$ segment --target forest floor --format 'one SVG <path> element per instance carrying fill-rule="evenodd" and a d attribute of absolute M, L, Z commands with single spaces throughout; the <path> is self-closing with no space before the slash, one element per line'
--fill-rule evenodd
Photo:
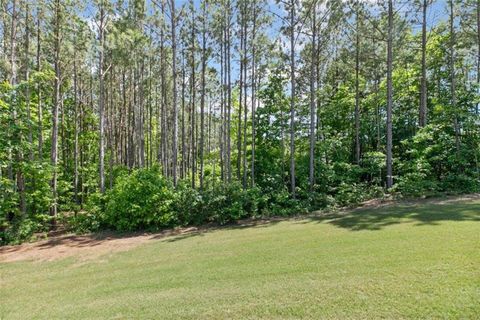
<path fill-rule="evenodd" d="M 306 216 L 287 219 L 247 220 L 234 225 L 219 227 L 183 228 L 152 234 L 125 234 L 103 233 L 87 235 L 63 235 L 40 241 L 16 246 L 0 247 L 0 319 L 71 319 L 84 318 L 113 319 L 136 318 L 189 319 L 207 318 L 212 319 L 236 318 L 241 319 L 342 318 L 480 318 L 480 194 L 458 197 L 405 201 L 371 201 L 356 209 L 333 212 L 319 212 Z"/>

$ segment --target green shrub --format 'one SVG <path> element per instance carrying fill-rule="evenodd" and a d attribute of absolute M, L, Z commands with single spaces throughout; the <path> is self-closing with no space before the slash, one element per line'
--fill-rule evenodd
<path fill-rule="evenodd" d="M 21 218 L 17 218 L 10 223 L 7 227 L 0 231 L 0 245 L 9 244 L 18 244 L 27 241 L 31 239 L 35 233 L 43 231 L 47 231 L 44 223 L 27 218 L 23 219 Z"/>
<path fill-rule="evenodd" d="M 480 188 L 480 182 L 477 177 L 473 174 L 469 175 L 465 173 L 449 173 L 443 180 L 441 184 L 443 190 L 450 191 L 457 193 L 469 193 L 478 192 Z"/>
<path fill-rule="evenodd" d="M 163 178 L 157 168 L 151 169 L 139 169 L 127 176 L 120 177 L 113 189 L 108 192 L 105 210 L 105 221 L 108 226 L 114 229 L 124 231 L 130 231 L 144 229 L 157 229 L 174 225 L 176 220 L 172 204 L 174 203 L 175 197 L 173 186 L 167 179 Z"/>
<path fill-rule="evenodd" d="M 205 218 L 201 210 L 203 200 L 200 191 L 191 187 L 191 182 L 186 180 L 182 180 L 178 183 L 175 195 L 175 200 L 172 206 L 172 210 L 176 213 L 176 224 L 182 226 L 193 224 L 197 225 L 205 222 Z"/>
<path fill-rule="evenodd" d="M 69 228 L 73 231 L 80 234 L 84 233 L 93 232 L 100 230 L 101 225 L 101 221 L 98 215 L 94 213 L 90 212 L 82 212 L 80 213 L 68 218 L 67 221 Z"/>
<path fill-rule="evenodd" d="M 254 214 L 253 212 L 248 212 L 247 207 L 252 207 L 248 192 L 242 189 L 241 183 L 236 182 L 228 184 L 218 184 L 202 193 L 202 205 L 199 209 L 201 214 L 203 214 L 206 222 L 216 222 L 222 224 L 245 218 Z"/>

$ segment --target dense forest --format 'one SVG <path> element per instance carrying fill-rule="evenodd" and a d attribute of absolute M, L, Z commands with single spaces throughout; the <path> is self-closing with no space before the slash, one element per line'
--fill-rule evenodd
<path fill-rule="evenodd" d="M 1 0 L 0 56 L 0 243 L 22 242 L 36 234 L 63 227 L 79 232 L 109 229 L 124 231 L 147 230 L 206 223 L 226 223 L 249 217 L 297 214 L 322 208 L 346 206 L 380 196 L 427 196 L 442 193 L 465 193 L 479 191 L 480 0 L 278 0 L 89 0 Z"/>

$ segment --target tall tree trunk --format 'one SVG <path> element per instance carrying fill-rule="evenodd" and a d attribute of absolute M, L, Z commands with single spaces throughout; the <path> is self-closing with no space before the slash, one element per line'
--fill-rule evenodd
<path fill-rule="evenodd" d="M 14 88 L 17 84 L 17 55 L 16 51 L 17 25 L 17 4 L 16 0 L 13 0 L 12 9 L 11 29 L 10 40 L 11 49 L 10 53 L 11 79 L 11 83 Z M 20 147 L 19 149 L 14 152 L 15 156 L 15 161 L 17 165 L 16 172 L 16 188 L 20 198 L 19 205 L 20 212 L 25 215 L 26 211 L 25 186 L 24 176 L 21 168 L 19 164 L 23 163 L 23 153 Z M 12 115 L 14 123 L 17 123 L 17 105 L 12 105 Z M 15 135 L 16 142 L 18 145 L 22 145 L 22 136 L 20 132 L 16 132 Z M 9 166 L 10 167 L 9 171 L 12 171 L 12 163 L 10 163 Z"/>
<path fill-rule="evenodd" d="M 359 80 L 360 58 L 360 34 L 359 29 L 360 25 L 359 8 L 359 0 L 356 0 L 356 13 L 355 48 L 355 113 L 355 163 L 358 164 L 360 163 L 361 150 L 360 137 L 360 99 Z"/>
<path fill-rule="evenodd" d="M 195 106 L 196 92 L 196 77 L 195 54 L 195 10 L 193 0 L 191 2 L 192 17 L 191 34 L 191 98 L 191 155 L 191 182 L 192 188 L 195 188 L 196 180 L 196 123 L 196 110 Z"/>
<path fill-rule="evenodd" d="M 181 111 L 181 121 L 182 149 L 181 154 L 182 152 L 181 171 L 181 179 L 185 178 L 186 174 L 187 167 L 186 158 L 186 143 L 185 120 L 185 104 L 186 82 L 186 72 L 185 55 L 185 51 L 182 47 L 182 96 L 181 101 L 182 99 L 181 106 L 182 110 Z"/>
<path fill-rule="evenodd" d="M 115 79 L 114 78 L 114 69 L 113 65 L 110 69 L 109 85 L 110 89 L 109 101 L 107 109 L 107 119 L 106 123 L 107 129 L 107 147 L 109 151 L 109 188 L 111 189 L 113 186 L 113 176 L 114 154 L 114 131 L 113 133 L 115 123 L 113 117 L 114 99 L 115 91 L 114 93 L 115 88 L 114 83 Z M 110 59 L 112 59 L 111 56 L 110 54 Z"/>
<path fill-rule="evenodd" d="M 144 113 L 145 113 L 144 101 L 145 103 L 144 94 L 144 58 L 143 53 L 141 53 L 139 70 L 137 69 L 138 74 L 137 78 L 139 79 L 138 86 L 137 104 L 138 106 L 137 128 L 138 140 L 139 145 L 138 148 L 138 163 L 140 168 L 143 168 L 145 165 L 145 134 L 144 130 L 145 117 Z"/>
<path fill-rule="evenodd" d="M 29 155 L 30 161 L 34 161 L 33 136 L 33 131 L 31 118 L 30 93 L 30 57 L 29 59 L 30 51 L 30 23 L 29 18 L 30 16 L 29 5 L 27 2 L 25 5 L 25 60 L 24 64 L 25 72 L 25 80 L 27 84 L 25 91 L 26 106 L 27 118 L 29 150 Z"/>
<path fill-rule="evenodd" d="M 456 79 L 455 56 L 455 45 L 456 37 L 454 23 L 455 18 L 455 14 L 454 1 L 450 0 L 450 61 L 451 91 L 451 102 L 453 110 L 454 116 L 454 127 L 456 148 L 457 156 L 460 151 L 460 131 L 459 126 L 457 105 L 456 96 Z"/>
<path fill-rule="evenodd" d="M 252 126 L 251 143 L 251 186 L 254 187 L 255 185 L 255 147 L 256 129 L 255 125 L 256 99 L 256 43 L 257 17 L 257 7 L 255 3 L 253 3 L 253 15 L 252 38 L 252 59 L 251 82 L 251 102 L 252 106 L 251 117 Z"/>
<path fill-rule="evenodd" d="M 316 0 L 313 1 L 312 8 L 312 38 L 310 74 L 310 137 L 309 170 L 309 180 L 310 190 L 312 191 L 314 187 L 315 181 L 314 173 L 315 165 L 315 140 L 316 134 L 315 130 L 316 122 L 315 115 L 316 117 L 316 90 L 315 86 L 316 80 L 317 56 L 316 43 L 317 30 L 316 23 Z"/>
<path fill-rule="evenodd" d="M 54 90 L 54 97 L 52 115 L 52 138 L 50 158 L 53 169 L 53 174 L 51 186 L 52 190 L 52 199 L 53 203 L 51 208 L 52 224 L 54 226 L 56 222 L 55 220 L 57 215 L 57 175 L 58 153 L 58 142 L 59 110 L 61 102 L 61 77 L 60 56 L 61 42 L 60 44 L 61 12 L 61 0 L 55 0 L 55 15 L 54 22 L 55 26 L 54 35 L 54 67 L 55 71 Z"/>
<path fill-rule="evenodd" d="M 177 185 L 177 168 L 178 146 L 178 117 L 177 94 L 177 81 L 176 58 L 176 19 L 175 0 L 171 0 L 171 20 L 172 52 L 172 70 L 173 92 L 173 99 L 172 103 L 173 109 L 173 142 L 172 146 L 173 150 L 172 158 L 173 166 L 172 168 L 173 172 L 173 180 L 175 188 Z"/>
<path fill-rule="evenodd" d="M 240 16 L 240 38 L 239 61 L 240 59 L 239 84 L 238 116 L 237 135 L 237 158 L 236 165 L 237 179 L 240 180 L 241 174 L 242 144 L 242 112 L 243 94 L 244 56 L 244 28 L 243 26 L 245 17 L 244 16 L 243 8 L 240 8 L 239 16 Z"/>
<path fill-rule="evenodd" d="M 427 122 L 427 85 L 426 62 L 426 56 L 427 34 L 427 14 L 428 0 L 423 0 L 422 11 L 422 45 L 421 80 L 421 90 L 420 99 L 419 122 L 419 126 L 424 127 Z"/>
<path fill-rule="evenodd" d="M 2 59 L 6 66 L 8 62 L 9 61 L 7 43 L 8 35 L 9 29 L 8 31 L 7 7 L 8 1 L 6 0 L 0 0 L 1 11 L 2 31 L 3 32 L 1 41 L 2 49 Z M 2 73 L 2 77 L 1 79 L 2 81 L 6 81 L 8 80 L 8 76 L 6 73 Z"/>
<path fill-rule="evenodd" d="M 226 87 L 224 61 L 225 63 L 224 54 L 225 29 L 222 25 L 220 44 L 220 79 L 221 83 L 220 94 L 220 125 L 219 136 L 220 158 L 220 164 L 221 178 L 224 183 L 226 181 L 225 166 L 225 158 L 226 142 L 225 138 L 226 114 Z"/>
<path fill-rule="evenodd" d="M 104 110 L 104 55 L 104 32 L 105 24 L 104 26 L 105 14 L 103 4 L 101 4 L 100 7 L 99 35 L 99 57 L 98 66 L 99 88 L 99 96 L 98 100 L 99 114 L 99 180 L 99 188 L 102 195 L 105 191 L 105 183 L 104 160 L 105 155 L 104 136 L 104 127 L 105 123 Z"/>
<path fill-rule="evenodd" d="M 386 122 L 387 130 L 386 163 L 387 171 L 387 178 L 386 180 L 387 184 L 386 186 L 388 191 L 393 185 L 393 162 L 392 143 L 393 145 L 392 136 L 392 120 L 393 98 L 393 84 L 392 80 L 393 58 L 393 0 L 388 0 L 388 28 L 387 51 L 387 124 Z"/>
<path fill-rule="evenodd" d="M 40 84 L 37 84 L 38 106 L 38 149 L 39 159 L 42 160 L 43 158 L 43 114 L 42 95 L 41 88 Z M 40 6 L 37 9 L 37 41 L 36 56 L 37 72 L 41 72 L 41 32 L 40 21 L 41 11 Z"/>
<path fill-rule="evenodd" d="M 12 7 L 10 35 L 10 66 L 11 70 L 10 71 L 10 75 L 11 77 L 10 82 L 13 86 L 17 84 L 17 76 L 16 53 L 16 43 L 17 21 L 17 2 L 18 1 L 14 0 L 12 2 Z"/>
<path fill-rule="evenodd" d="M 208 0 L 205 0 L 203 4 L 203 14 L 202 21 L 203 25 L 202 30 L 202 67 L 201 74 L 202 90 L 200 112 L 200 144 L 199 148 L 200 158 L 200 189 L 203 190 L 204 186 L 204 151 L 205 135 L 204 131 L 205 119 L 205 106 L 206 84 L 206 79 L 205 75 L 206 71 L 206 28 L 207 10 Z"/>
<path fill-rule="evenodd" d="M 295 36 L 295 0 L 291 0 L 290 7 L 290 29 L 290 71 L 291 92 L 290 109 L 290 177 L 291 193 L 293 198 L 295 198 L 296 189 L 295 182 L 295 94 L 296 96 L 295 89 Z"/>
<path fill-rule="evenodd" d="M 166 55 L 164 45 L 164 31 L 165 25 L 163 22 L 160 27 L 160 75 L 161 97 L 161 122 L 159 125 L 159 129 L 161 132 L 161 148 L 160 146 L 161 155 L 162 171 L 164 176 L 167 176 L 168 173 L 167 168 L 167 144 L 166 111 L 166 106 L 167 102 L 166 93 L 167 93 L 166 86 L 166 82 L 165 67 L 166 61 L 165 57 Z M 165 0 L 161 0 L 161 9 L 162 17 L 165 17 Z"/>
<path fill-rule="evenodd" d="M 79 184 L 79 135 L 78 112 L 79 107 L 78 104 L 78 75 L 77 68 L 76 47 L 76 43 L 75 45 L 73 62 L 74 82 L 73 80 L 74 88 L 74 187 L 74 194 L 75 202 L 77 205 L 80 203 L 78 195 L 79 189 L 78 190 Z"/>
<path fill-rule="evenodd" d="M 227 16 L 226 35 L 226 62 L 227 84 L 227 125 L 226 130 L 227 152 L 227 160 L 226 158 L 227 166 L 226 164 L 228 182 L 230 183 L 232 179 L 231 156 L 231 117 L 232 101 L 231 78 L 231 26 L 231 1 L 227 0 L 227 7 L 226 12 Z"/>
<path fill-rule="evenodd" d="M 248 63 L 248 59 L 247 55 L 248 49 L 247 35 L 248 31 L 247 10 L 247 0 L 244 3 L 244 16 L 243 14 L 244 22 L 243 21 L 244 29 L 243 33 L 244 53 L 244 65 L 243 69 L 244 73 L 243 80 L 244 78 L 244 100 L 243 105 L 244 109 L 243 114 L 243 144 L 242 167 L 242 181 L 243 189 L 247 189 L 247 124 L 248 116 L 247 93 L 247 79 Z"/>

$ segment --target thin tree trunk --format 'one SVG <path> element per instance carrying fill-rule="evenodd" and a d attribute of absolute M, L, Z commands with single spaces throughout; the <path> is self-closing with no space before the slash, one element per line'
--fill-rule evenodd
<path fill-rule="evenodd" d="M 182 96 L 181 109 L 182 107 L 181 114 L 181 124 L 182 144 L 182 148 L 181 175 L 181 179 L 185 178 L 186 174 L 187 165 L 186 162 L 186 146 L 185 123 L 185 104 L 186 82 L 186 75 L 185 54 L 184 49 L 182 49 Z"/>
<path fill-rule="evenodd" d="M 422 13 L 423 11 L 422 18 L 422 44 L 421 81 L 420 109 L 419 112 L 419 126 L 424 127 L 427 122 L 427 85 L 426 62 L 426 56 L 427 34 L 427 14 L 428 0 L 423 0 Z"/>
<path fill-rule="evenodd" d="M 30 61 L 29 57 L 30 45 L 30 24 L 29 19 L 30 15 L 29 6 L 27 2 L 25 5 L 25 64 L 25 78 L 27 85 L 25 91 L 26 106 L 27 118 L 29 150 L 29 155 L 30 161 L 34 161 L 33 136 L 33 131 L 31 118 L 30 93 Z"/>
<path fill-rule="evenodd" d="M 114 154 L 114 145 L 113 138 L 114 140 L 113 127 L 115 122 L 113 121 L 114 95 L 114 88 L 115 90 L 114 81 L 114 67 L 110 68 L 109 86 L 110 90 L 109 101 L 107 111 L 107 122 L 106 120 L 107 126 L 107 147 L 109 151 L 109 188 L 112 189 L 113 185 L 113 176 Z M 111 55 L 110 58 L 111 60 Z"/>
<path fill-rule="evenodd" d="M 315 108 L 316 106 L 316 90 L 315 86 L 316 80 L 317 56 L 316 43 L 316 36 L 317 31 L 316 24 L 316 0 L 314 0 L 312 11 L 312 41 L 311 56 L 310 79 L 310 137 L 309 170 L 309 180 L 310 190 L 312 191 L 314 187 L 315 181 L 314 173 L 315 165 L 315 154 L 316 132 L 315 133 L 316 118 L 315 120 L 316 112 Z"/>
<path fill-rule="evenodd" d="M 255 147 L 256 129 L 255 124 L 256 90 L 256 41 L 257 19 L 256 5 L 254 2 L 253 7 L 253 16 L 252 39 L 252 60 L 251 83 L 251 102 L 252 106 L 251 117 L 252 126 L 251 145 L 251 186 L 254 187 L 255 185 Z"/>
<path fill-rule="evenodd" d="M 457 156 L 460 151 L 460 131 L 459 126 L 457 105 L 456 96 L 456 79 L 455 56 L 455 46 L 456 36 L 454 26 L 455 13 L 454 8 L 454 1 L 450 0 L 450 61 L 451 91 L 451 102 L 454 114 L 454 123 L 455 139 Z"/>
<path fill-rule="evenodd" d="M 204 152 L 205 134 L 204 130 L 205 120 L 205 106 L 206 84 L 206 79 L 205 75 L 206 71 L 206 28 L 207 10 L 208 0 L 205 0 L 203 4 L 203 21 L 202 36 L 202 68 L 201 72 L 202 90 L 200 112 L 200 144 L 199 148 L 200 158 L 200 189 L 203 190 L 204 186 Z"/>
<path fill-rule="evenodd" d="M 191 37 L 191 182 L 192 188 L 195 188 L 196 180 L 196 137 L 195 133 L 196 129 L 196 110 L 195 106 L 196 92 L 196 83 L 195 48 L 195 12 L 193 0 L 192 0 L 191 5 L 192 14 Z"/>
<path fill-rule="evenodd" d="M 58 153 L 58 130 L 59 114 L 58 116 L 61 100 L 61 83 L 60 54 L 60 50 L 61 46 L 60 41 L 60 34 L 61 4 L 60 0 L 55 0 L 55 16 L 54 45 L 54 67 L 55 71 L 54 90 L 54 97 L 52 115 L 52 133 L 51 156 L 51 162 L 53 169 L 53 174 L 51 186 L 52 188 L 52 199 L 53 203 L 51 208 L 52 224 L 54 226 L 56 221 L 55 221 L 57 214 L 57 175 Z"/>
<path fill-rule="evenodd" d="M 290 177 L 291 193 L 293 198 L 295 198 L 296 189 L 295 182 L 295 50 L 295 0 L 291 0 L 290 17 L 290 61 L 290 72 L 291 90 L 290 113 Z"/>
<path fill-rule="evenodd" d="M 161 134 L 161 155 L 162 169 L 164 176 L 168 176 L 167 163 L 167 144 L 166 111 L 166 106 L 167 102 L 166 93 L 166 83 L 165 66 L 166 62 L 165 55 L 166 57 L 164 46 L 164 30 L 166 24 L 162 23 L 160 31 L 160 63 L 161 97 L 161 122 L 160 126 Z M 163 0 L 161 2 L 161 7 L 162 17 L 165 17 L 165 4 Z"/>
<path fill-rule="evenodd" d="M 240 40 L 240 48 L 239 57 L 240 61 L 239 82 L 239 97 L 238 104 L 239 102 L 238 111 L 238 117 L 237 122 L 238 120 L 237 133 L 237 159 L 236 163 L 237 179 L 240 180 L 241 173 L 242 145 L 242 114 L 243 92 L 243 79 L 244 71 L 243 73 L 244 65 L 244 49 L 243 22 L 244 18 L 242 9 L 240 13 L 241 17 Z"/>
<path fill-rule="evenodd" d="M 226 107 L 225 103 L 226 99 L 225 97 L 226 93 L 224 60 L 224 44 L 225 36 L 224 38 L 225 29 L 222 25 L 220 45 L 220 78 L 221 82 L 220 95 L 220 128 L 219 135 L 220 157 L 220 164 L 221 178 L 224 183 L 226 181 L 225 166 L 225 149 L 226 144 L 225 137 L 225 131 Z"/>
<path fill-rule="evenodd" d="M 99 63 L 98 67 L 99 85 L 99 102 L 98 100 L 99 108 L 99 177 L 100 180 L 99 185 L 100 192 L 103 194 L 105 191 L 105 183 L 104 160 L 105 155 L 104 136 L 104 124 L 105 120 L 104 115 L 104 53 L 104 27 L 105 29 L 104 20 L 105 16 L 103 4 L 101 4 L 100 7 L 99 37 Z"/>
<path fill-rule="evenodd" d="M 172 103 L 173 107 L 173 142 L 172 146 L 173 150 L 173 155 L 172 159 L 173 165 L 173 178 L 174 186 L 177 187 L 177 168 L 178 146 L 178 117 L 177 94 L 177 84 L 176 55 L 176 21 L 175 0 L 171 0 L 171 17 L 172 55 L 172 70 L 173 92 L 173 99 Z"/>
<path fill-rule="evenodd" d="M 231 20 L 231 4 L 230 0 L 227 0 L 227 7 L 226 11 L 227 15 L 226 36 L 226 62 L 227 84 L 227 126 L 226 130 L 227 150 L 227 160 L 226 158 L 227 166 L 226 164 L 228 181 L 230 183 L 232 179 L 231 156 L 231 116 L 232 102 L 231 79 L 231 56 L 230 52 L 231 48 L 231 32 L 230 28 Z"/>
<path fill-rule="evenodd" d="M 41 88 L 40 84 L 37 84 L 38 106 L 38 153 L 41 160 L 43 159 L 43 116 L 42 95 Z M 41 35 L 40 20 L 41 12 L 39 6 L 37 9 L 37 41 L 36 56 L 37 72 L 41 72 Z"/>
<path fill-rule="evenodd" d="M 386 159 L 387 175 L 387 184 L 386 186 L 388 191 L 393 185 L 393 173 L 392 134 L 392 120 L 393 98 L 393 84 L 392 80 L 393 58 L 393 0 L 389 0 L 388 5 L 388 29 L 387 52 L 387 124 L 387 147 L 386 151 L 387 155 Z"/>
<path fill-rule="evenodd" d="M 356 41 L 355 48 L 355 113 L 355 163 L 358 164 L 360 163 L 361 150 L 360 139 L 360 101 L 359 80 L 360 58 L 360 39 L 359 28 L 360 24 L 359 9 L 359 0 L 356 0 L 356 26 L 355 35 Z"/>
<path fill-rule="evenodd" d="M 73 62 L 74 82 L 73 81 L 74 87 L 74 187 L 74 194 L 75 202 L 77 205 L 80 203 L 78 195 L 79 177 L 79 156 L 78 158 L 79 150 L 79 136 L 78 113 L 78 94 L 77 96 L 78 90 L 78 80 L 77 65 L 76 50 L 75 46 Z"/>
<path fill-rule="evenodd" d="M 244 75 L 243 77 L 244 81 L 244 100 L 243 104 L 244 108 L 243 115 L 244 116 L 243 123 L 243 142 L 242 171 L 243 169 L 242 182 L 244 191 L 247 187 L 247 121 L 248 117 L 247 94 L 247 81 L 248 59 L 247 55 L 248 49 L 247 35 L 248 31 L 248 25 L 246 15 L 247 17 L 247 3 L 245 0 L 244 5 L 244 14 L 243 16 L 244 20 L 243 25 L 244 23 L 244 29 L 243 33 L 244 41 L 243 39 L 244 45 L 244 69 L 243 67 Z"/>

